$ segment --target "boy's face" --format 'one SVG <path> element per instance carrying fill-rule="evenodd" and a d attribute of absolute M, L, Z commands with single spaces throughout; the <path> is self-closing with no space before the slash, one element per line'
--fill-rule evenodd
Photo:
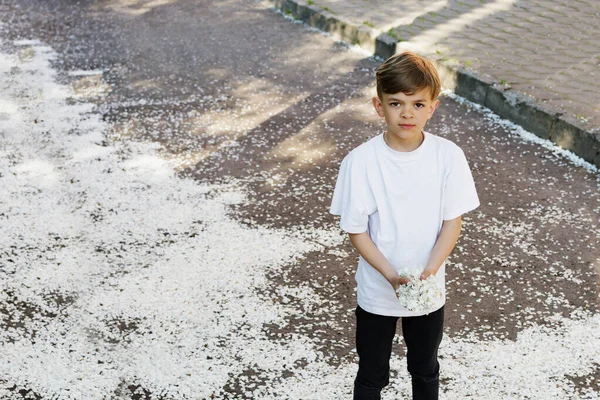
<path fill-rule="evenodd" d="M 373 104 L 379 117 L 384 117 L 387 125 L 388 133 L 394 135 L 398 138 L 404 140 L 409 140 L 415 138 L 420 137 L 422 130 L 426 123 L 432 116 L 439 103 L 439 100 L 432 100 L 430 90 L 426 88 L 418 91 L 411 95 L 407 95 L 403 93 L 389 94 L 384 93 L 382 100 L 377 97 L 373 97 Z"/>

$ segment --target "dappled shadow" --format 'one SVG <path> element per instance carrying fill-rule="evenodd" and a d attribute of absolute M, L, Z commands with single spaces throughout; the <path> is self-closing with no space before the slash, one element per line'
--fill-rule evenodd
<path fill-rule="evenodd" d="M 196 176 L 201 179 L 211 179 L 218 176 L 223 177 L 245 178 L 253 176 L 261 171 L 270 170 L 274 168 L 287 169 L 291 167 L 298 167 L 298 149 L 285 149 L 282 143 L 295 136 L 324 113 L 341 104 L 355 93 L 362 87 L 371 83 L 372 78 L 361 71 L 367 64 L 372 68 L 374 64 L 372 60 L 364 60 L 356 64 L 356 69 L 303 98 L 242 135 L 237 141 L 236 147 L 223 149 L 218 153 L 214 154 L 203 164 L 193 166 L 192 171 L 197 169 L 202 176 Z M 323 153 L 317 158 L 322 158 L 335 148 L 321 147 Z M 305 163 L 306 167 L 311 168 L 318 164 L 318 160 L 314 159 L 310 163 Z M 347 84 L 352 81 L 352 85 Z M 238 148 L 242 149 L 241 153 Z"/>
<path fill-rule="evenodd" d="M 119 3 L 109 0 L 73 8 L 66 1 L 54 0 L 43 5 L 50 15 L 34 13 L 27 16 L 37 24 L 37 32 L 63 55 L 59 78 L 73 85 L 79 97 L 97 103 L 104 120 L 111 122 L 108 140 L 147 140 L 161 144 L 161 156 L 172 161 L 181 176 L 191 176 L 202 182 L 226 181 L 232 178 L 247 179 L 252 191 L 262 198 L 278 198 L 292 189 L 306 207 L 314 207 L 312 200 L 317 194 L 320 203 L 329 197 L 330 173 L 355 140 L 339 140 L 345 136 L 366 137 L 378 127 L 361 112 L 348 118 L 338 107 L 356 103 L 372 85 L 376 61 L 347 51 L 344 46 L 289 22 L 274 13 L 249 6 L 231 11 L 231 2 L 207 2 L 183 1 L 161 5 L 139 15 L 115 13 L 109 5 Z M 322 226 L 331 216 L 323 215 L 312 220 L 314 224 Z M 299 204 L 288 195 L 290 211 Z M 22 4 L 23 11 L 31 11 L 27 2 Z M 304 171 L 307 175 L 294 176 L 294 171 Z"/>
<path fill-rule="evenodd" d="M 114 11 L 135 16 L 149 12 L 158 7 L 165 6 L 176 2 L 179 0 L 105 0 L 95 6 L 99 8 L 108 8 Z"/>

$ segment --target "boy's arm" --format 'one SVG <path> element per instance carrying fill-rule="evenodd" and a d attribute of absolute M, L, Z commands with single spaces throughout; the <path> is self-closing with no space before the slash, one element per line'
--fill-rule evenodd
<path fill-rule="evenodd" d="M 461 231 L 462 225 L 462 215 L 454 219 L 443 221 L 442 227 L 437 239 L 435 245 L 430 254 L 430 256 L 424 271 L 421 275 L 422 281 L 431 275 L 435 275 L 444 261 L 451 253 L 457 241 Z"/>
<path fill-rule="evenodd" d="M 349 233 L 350 240 L 353 246 L 365 260 L 385 277 L 395 290 L 397 289 L 400 284 L 406 284 L 408 279 L 399 276 L 397 272 L 373 242 L 367 232 L 357 234 Z"/>

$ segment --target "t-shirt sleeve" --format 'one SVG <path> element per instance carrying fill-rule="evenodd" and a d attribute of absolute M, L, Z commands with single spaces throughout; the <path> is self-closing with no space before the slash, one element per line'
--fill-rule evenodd
<path fill-rule="evenodd" d="M 445 191 L 443 209 L 443 220 L 451 220 L 458 217 L 467 212 L 477 208 L 480 204 L 472 175 L 465 155 L 462 149 L 458 148 L 453 156 L 445 182 Z"/>
<path fill-rule="evenodd" d="M 351 154 L 344 158 L 341 164 L 333 195 L 330 209 L 330 213 L 334 215 L 340 215 L 340 228 L 349 233 L 362 233 L 367 231 L 368 227 L 368 216 L 372 213 L 376 211 L 376 205 L 367 177 L 367 172 L 365 168 L 361 168 Z"/>

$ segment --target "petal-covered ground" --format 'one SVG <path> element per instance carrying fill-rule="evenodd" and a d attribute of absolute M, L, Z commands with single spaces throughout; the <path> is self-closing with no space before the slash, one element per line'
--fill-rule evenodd
<path fill-rule="evenodd" d="M 244 188 L 237 185 L 201 185 L 189 179 L 176 178 L 174 168 L 156 154 L 156 144 L 121 141 L 108 143 L 105 139 L 106 126 L 88 103 L 69 104 L 70 88 L 56 84 L 49 63 L 53 50 L 34 41 L 16 42 L 20 49 L 15 55 L 0 54 L 4 87 L 0 101 L 6 111 L 3 117 L 1 154 L 2 198 L 2 309 L 5 331 L 1 332 L 4 363 L 0 364 L 4 396 L 10 396 L 9 386 L 25 387 L 42 396 L 81 399 L 89 396 L 99 398 L 137 384 L 156 394 L 187 398 L 207 397 L 219 391 L 230 377 L 257 368 L 282 382 L 298 362 L 308 364 L 315 375 L 326 376 L 333 372 L 306 337 L 299 335 L 291 341 L 268 339 L 261 331 L 265 324 L 284 325 L 284 317 L 295 310 L 256 293 L 268 285 L 267 275 L 280 273 L 280 265 L 296 261 L 305 253 L 340 244 L 344 238 L 336 231 L 251 228 L 226 216 L 228 205 L 245 202 Z M 288 294 L 318 303 L 318 296 L 308 287 L 297 287 Z"/>
<path fill-rule="evenodd" d="M 52 14 L 6 1 L 0 7 L 14 24 L 2 27 L 0 68 L 0 397 L 54 399 L 203 399 L 207 398 L 290 399 L 349 399 L 356 369 L 353 334 L 355 252 L 327 211 L 339 162 L 348 151 L 382 129 L 368 105 L 376 62 L 291 22 L 253 2 L 182 2 L 158 7 L 155 2 L 72 5 L 51 1 Z M 428 129 L 457 143 L 466 151 L 482 201 L 480 208 L 465 216 L 461 238 L 448 262 L 448 298 L 445 335 L 440 351 L 443 399 L 598 399 L 600 394 L 600 319 L 598 311 L 598 216 L 600 212 L 597 169 L 470 104 L 448 95 Z M 392 357 L 393 377 L 385 398 L 408 398 L 410 391 L 400 327 Z M 35 37 L 35 18 L 43 18 L 52 29 L 41 30 L 44 42 Z M 226 57 L 211 42 L 192 45 L 193 37 L 216 37 Z M 233 35 L 222 19 L 245 22 Z M 185 63 L 207 53 L 197 61 L 202 67 L 192 74 Z M 123 47 L 128 63 L 120 62 L 110 50 Z M 233 47 L 240 35 L 250 38 L 245 49 Z M 147 37 L 163 37 L 164 44 L 149 43 Z M 53 19 L 70 22 L 53 26 Z M 163 24 L 176 18 L 178 25 Z"/>

